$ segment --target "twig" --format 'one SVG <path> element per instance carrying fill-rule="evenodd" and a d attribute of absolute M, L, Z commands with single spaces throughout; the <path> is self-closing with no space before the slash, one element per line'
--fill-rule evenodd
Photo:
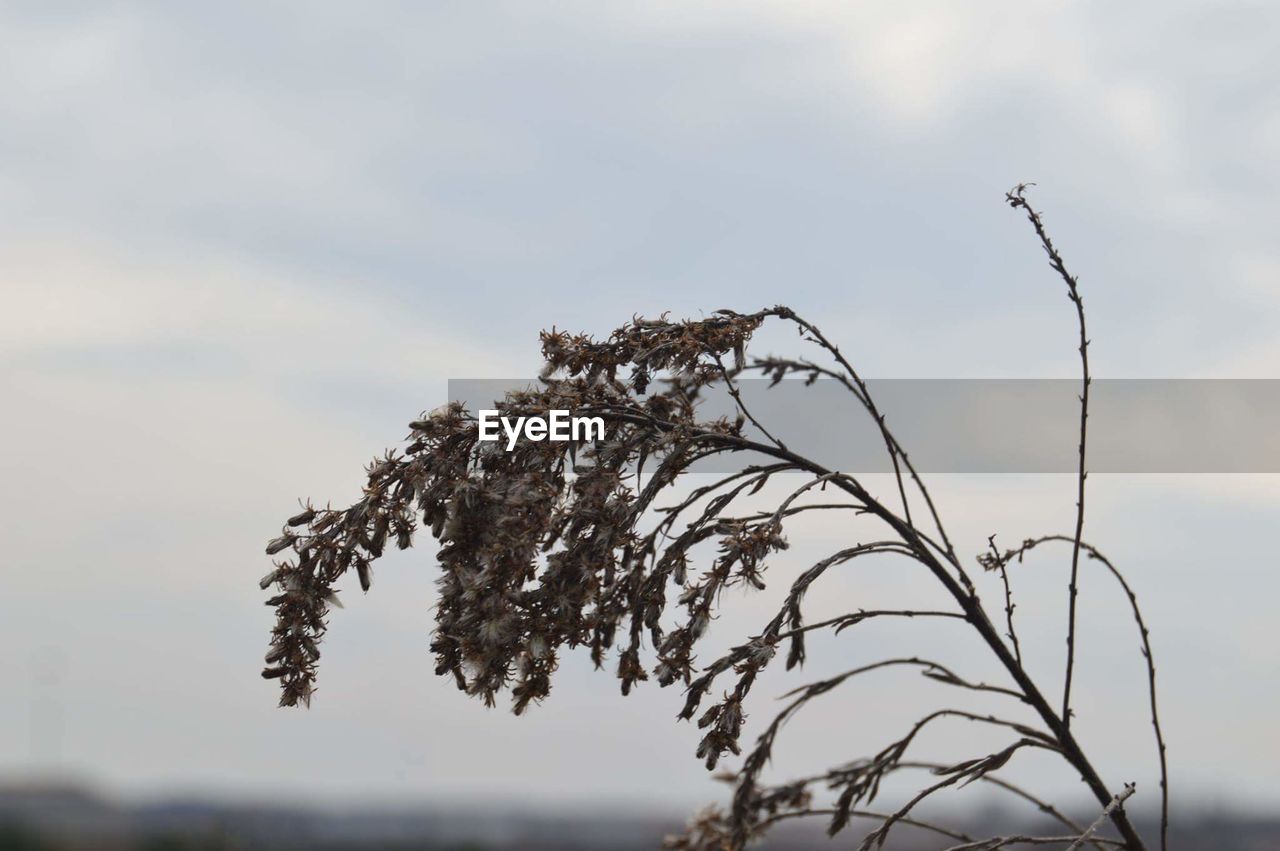
<path fill-rule="evenodd" d="M 740 390 L 734 377 L 741 368 L 736 369 L 734 373 L 730 373 L 719 356 L 715 356 L 715 361 L 724 380 L 727 389 L 739 410 L 763 435 L 780 448 L 786 450 L 786 445 L 772 434 L 754 415 L 746 405 L 741 396 Z"/>
<path fill-rule="evenodd" d="M 983 840 L 966 842 L 962 844 L 949 847 L 944 851 L 993 851 L 1013 845 L 1054 845 L 1070 843 L 1076 837 L 1068 836 L 1062 836 L 1056 837 L 1019 834 L 1015 835 L 995 837 Z M 1121 843 L 1115 840 L 1094 838 L 1089 841 L 1099 843 L 1101 846 L 1121 847 Z"/>
<path fill-rule="evenodd" d="M 1148 679 L 1148 695 L 1151 720 L 1157 747 L 1160 768 L 1161 806 L 1161 851 L 1167 851 L 1167 840 L 1169 821 L 1169 800 L 1167 750 L 1160 721 L 1157 701 L 1156 670 L 1149 631 L 1137 600 L 1136 594 L 1116 565 L 1089 542 L 1080 541 L 1080 547 L 1093 559 L 1101 563 L 1118 582 L 1129 600 L 1133 616 L 1138 627 L 1142 643 L 1141 651 L 1146 664 Z M 1054 542 L 1073 543 L 1073 538 L 1063 535 L 1048 535 L 1025 541 L 1018 547 L 997 556 L 998 560 L 1007 565 L 1014 557 L 1021 561 L 1025 554 L 1043 543 Z"/>
<path fill-rule="evenodd" d="M 1024 198 L 1024 193 L 1029 184 L 1019 184 L 1005 196 L 1011 207 L 1023 210 L 1034 229 L 1049 259 L 1050 264 L 1066 284 L 1069 298 L 1075 305 L 1079 330 L 1079 351 L 1082 369 L 1082 389 L 1080 397 L 1079 452 L 1076 522 L 1069 589 L 1069 603 L 1066 666 L 1064 680 L 1062 717 L 1064 725 L 1069 729 L 1072 716 L 1070 704 L 1073 676 L 1076 636 L 1076 614 L 1078 590 L 1078 568 L 1084 522 L 1086 469 L 1086 445 L 1089 393 L 1091 382 L 1087 352 L 1089 342 L 1087 336 L 1083 300 L 1079 292 L 1077 279 L 1069 273 L 1062 258 L 1045 230 L 1040 215 Z"/>
<path fill-rule="evenodd" d="M 1015 605 L 1013 601 L 1006 565 L 999 558 L 999 553 L 995 544 L 995 536 L 991 535 L 988 539 L 989 546 L 999 570 L 1003 585 L 1006 605 L 1005 607 L 1008 630 L 1008 636 L 1012 643 L 1016 660 L 1021 664 L 1022 660 L 1019 643 L 1014 625 L 1013 617 Z"/>
<path fill-rule="evenodd" d="M 882 847 L 893 825 L 907 815 L 916 805 L 935 792 L 964 780 L 964 786 L 989 772 L 1003 767 L 1017 750 L 1037 743 L 1025 739 L 1014 743 L 1003 750 L 978 759 L 968 761 L 940 771 L 949 774 L 947 778 L 920 791 L 894 813 L 877 830 L 865 837 L 857 851 L 868 851 L 873 847 L 878 848 Z"/>
<path fill-rule="evenodd" d="M 1118 793 L 1104 809 L 1101 815 L 1087 828 L 1085 832 L 1068 847 L 1065 851 L 1074 851 L 1080 847 L 1110 819 L 1113 813 L 1122 808 L 1125 800 L 1134 794 L 1136 788 L 1135 784 L 1127 783 L 1122 791 Z"/>
<path fill-rule="evenodd" d="M 902 817 L 897 820 L 903 824 L 962 841 L 970 841 L 972 838 L 962 832 L 949 829 L 924 821 L 907 817 Z M 767 826 L 784 820 L 814 816 L 828 816 L 837 814 L 837 810 L 829 808 L 815 808 L 779 813 L 763 820 L 759 826 Z M 890 818 L 890 814 L 865 810 L 850 810 L 846 815 L 853 817 L 878 820 L 884 822 Z"/>
<path fill-rule="evenodd" d="M 1083 833 L 1085 828 L 1053 806 L 1020 786 L 993 774 L 988 773 L 982 776 L 980 780 L 1012 794 L 1032 804 L 1041 812 L 1048 815 L 1073 832 L 1073 837 Z M 897 768 L 918 768 L 936 771 L 944 766 L 938 763 L 910 761 L 899 762 Z M 1095 843 L 1109 841 L 1095 839 L 1090 841 Z M 1101 851 L 1101 845 L 1094 845 Z"/>

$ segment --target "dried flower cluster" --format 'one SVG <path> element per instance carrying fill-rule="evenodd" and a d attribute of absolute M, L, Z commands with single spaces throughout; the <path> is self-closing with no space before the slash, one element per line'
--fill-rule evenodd
<path fill-rule="evenodd" d="M 1004 685 L 970 682 L 937 662 L 916 657 L 888 659 L 795 689 L 784 709 L 761 732 L 732 776 L 735 789 L 730 808 L 705 812 L 668 846 L 681 849 L 741 849 L 778 820 L 823 815 L 833 835 L 856 818 L 876 823 L 859 847 L 879 848 L 896 824 L 911 824 L 949 838 L 957 849 L 999 848 L 1045 837 L 978 839 L 912 818 L 915 804 L 941 789 L 980 780 L 1034 802 L 1072 832 L 1060 842 L 1146 847 L 1070 732 L 1069 673 L 1062 712 L 1055 710 L 1023 667 L 1006 568 L 1047 537 L 981 560 L 1004 580 L 1007 633 L 998 631 L 947 535 L 928 491 L 884 421 L 860 376 L 820 330 L 784 306 L 749 314 L 721 311 L 702 321 L 633 320 L 603 340 L 552 330 L 541 335 L 545 368 L 538 387 L 509 394 L 497 405 L 505 416 L 543 416 L 555 409 L 604 418 L 606 438 L 591 443 L 522 441 L 511 450 L 478 439 L 476 419 L 456 403 L 413 421 L 403 453 L 390 452 L 369 465 L 362 499 L 344 509 L 305 507 L 266 548 L 271 555 L 290 551 L 261 582 L 278 614 L 264 676 L 281 680 L 281 705 L 309 704 L 335 584 L 352 569 L 368 591 L 372 565 L 392 539 L 401 550 L 410 546 L 419 523 L 435 538 L 441 573 L 433 643 L 437 673 L 451 675 L 459 688 L 491 705 L 507 690 L 517 714 L 548 695 L 561 653 L 583 645 L 599 667 L 613 659 L 623 694 L 648 678 L 686 691 L 681 715 L 704 730 L 696 755 L 712 770 L 726 754 L 741 755 L 746 702 L 755 681 L 784 645 L 786 669 L 804 664 L 806 635 L 813 630 L 841 631 L 871 618 L 953 618 L 974 628 L 1010 676 Z M 761 780 L 781 725 L 808 702 L 871 670 L 912 667 L 939 683 L 1029 705 L 1041 721 L 1037 726 L 945 707 L 928 713 L 903 736 L 869 758 L 773 786 Z M 826 469 L 781 443 L 751 414 L 737 391 L 738 378 L 754 372 L 779 381 L 789 377 L 838 380 L 879 424 L 897 476 L 894 500 L 878 499 L 854 476 Z M 785 528 L 791 516 L 810 511 L 849 511 L 880 525 L 884 538 L 843 548 L 797 573 L 777 614 L 760 631 L 709 664 L 700 664 L 696 652 L 726 588 L 762 588 L 770 560 L 787 548 Z M 806 624 L 802 605 L 807 591 L 834 567 L 872 554 L 894 554 L 919 564 L 945 589 L 956 606 L 948 610 L 858 610 L 830 620 Z M 1120 838 L 1103 839 L 995 773 L 1025 748 L 1048 750 L 1064 759 L 1094 792 Z M 1006 730 L 1014 739 L 1000 750 L 952 765 L 921 763 L 905 758 L 919 731 L 937 721 L 956 718 Z M 766 321 L 790 323 L 825 360 L 746 357 L 751 335 Z M 739 467 L 664 507 L 656 502 L 697 460 L 726 453 L 742 456 Z M 924 767 L 938 778 L 893 812 L 870 812 L 885 776 Z M 783 473 L 802 475 L 802 483 L 770 511 L 747 511 L 741 504 Z M 698 400 L 712 386 L 727 389 L 739 408 L 735 419 L 699 420 Z M 1077 305 L 1079 293 L 1019 188 L 1009 195 L 1010 204 L 1027 212 Z M 1163 761 L 1150 648 L 1135 598 L 1127 585 L 1149 664 L 1152 715 Z M 1082 415 L 1080 512 L 1072 549 L 1102 558 L 1081 539 L 1084 468 Z M 1072 562 L 1070 640 L 1074 642 L 1075 566 Z M 720 680 L 728 680 L 719 699 L 703 706 Z M 710 559 L 697 547 L 715 545 Z"/>

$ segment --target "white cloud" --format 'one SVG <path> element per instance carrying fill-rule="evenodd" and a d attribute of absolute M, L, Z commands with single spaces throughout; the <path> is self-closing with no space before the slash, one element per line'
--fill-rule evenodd
<path fill-rule="evenodd" d="M 211 256 L 140 256 L 96 241 L 66 236 L 29 237 L 0 245 L 0 275 L 6 282 L 6 310 L 0 317 L 0 354 L 15 358 L 77 352 L 109 353 L 111 349 L 156 350 L 155 367 L 161 367 L 166 346 L 207 347 L 240 364 L 246 384 L 322 374 L 364 377 L 376 383 L 439 381 L 463 366 L 480 374 L 502 374 L 504 367 L 514 368 L 503 342 L 465 337 L 416 310 L 406 310 L 384 294 L 349 281 L 300 280 L 252 263 Z"/>

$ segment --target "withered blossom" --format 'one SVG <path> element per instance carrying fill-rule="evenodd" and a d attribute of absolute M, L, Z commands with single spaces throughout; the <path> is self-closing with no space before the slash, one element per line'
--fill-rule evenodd
<path fill-rule="evenodd" d="M 263 676 L 280 681 L 282 706 L 309 704 L 336 584 L 351 570 L 367 592 L 373 564 L 389 544 L 408 549 L 420 526 L 434 539 L 441 571 L 432 643 L 437 672 L 491 707 L 505 693 L 517 715 L 548 696 L 562 654 L 583 647 L 598 667 L 611 666 L 625 695 L 647 679 L 685 691 L 679 715 L 704 731 L 695 755 L 713 770 L 728 756 L 742 757 L 728 808 L 705 811 L 667 847 L 686 850 L 741 849 L 780 819 L 824 815 L 833 834 L 857 818 L 876 824 L 859 848 L 879 848 L 895 824 L 909 824 L 947 837 L 956 848 L 1005 847 L 911 818 L 914 805 L 935 792 L 979 780 L 989 781 L 1024 748 L 1049 751 L 1067 762 L 1099 800 L 1125 848 L 1146 848 L 1070 730 L 1069 674 L 1063 710 L 1056 710 L 1024 667 L 1016 636 L 1006 567 L 1041 542 L 1062 539 L 1099 560 L 1103 557 L 1076 536 L 1029 540 L 1020 550 L 983 555 L 982 566 L 1000 572 L 1006 589 L 1006 634 L 998 629 L 949 539 L 929 492 L 892 434 L 858 372 L 816 326 L 782 306 L 745 314 L 723 309 L 699 321 L 634 318 L 603 340 L 553 329 L 542 334 L 543 370 L 538 388 L 509 393 L 494 406 L 506 417 L 543 416 L 556 409 L 604 419 L 604 438 L 588 442 L 520 441 L 510 449 L 478 438 L 477 419 L 459 404 L 444 405 L 410 423 L 405 447 L 372 460 L 361 499 L 344 509 L 303 507 L 266 548 L 269 555 L 290 551 L 262 581 L 278 614 Z M 941 684 L 1031 708 L 1036 724 L 944 707 L 930 712 L 874 756 L 772 786 L 762 778 L 782 725 L 813 700 L 866 673 L 910 668 Z M 741 743 L 752 685 L 785 644 L 787 670 L 804 664 L 806 634 L 815 630 L 843 631 L 870 618 L 950 618 L 975 631 L 1005 671 L 1005 683 L 972 682 L 930 658 L 891 658 L 800 687 L 748 747 Z M 773 379 L 838 380 L 877 423 L 896 472 L 896 492 L 881 500 L 855 476 L 825 468 L 774 438 L 743 403 L 736 382 L 751 372 Z M 781 574 L 790 586 L 780 610 L 758 631 L 717 659 L 701 660 L 696 652 L 728 588 L 763 589 L 771 567 L 788 547 L 787 524 L 797 513 L 846 510 L 875 536 L 852 542 L 795 574 Z M 863 556 L 888 554 L 906 558 L 946 591 L 952 607 L 934 611 L 861 609 L 818 623 L 805 623 L 803 598 L 826 573 Z M 983 724 L 1012 735 L 999 751 L 949 765 L 910 761 L 907 751 L 925 726 L 944 721 Z M 752 336 L 766 321 L 789 324 L 821 359 L 747 357 Z M 701 458 L 725 455 L 742 458 L 737 469 L 664 506 L 657 501 Z M 869 811 L 888 775 L 924 767 L 936 778 L 895 811 Z M 771 511 L 750 511 L 743 504 L 785 473 L 800 483 Z M 738 408 L 735 418 L 701 419 L 697 402 L 712 387 L 727 388 Z M 1008 201 L 1027 213 L 1077 304 L 1079 292 L 1018 187 Z M 1041 805 L 1078 838 L 1102 848 L 1104 842 L 1045 803 Z M 1151 666 L 1151 716 L 1164 763 Z"/>

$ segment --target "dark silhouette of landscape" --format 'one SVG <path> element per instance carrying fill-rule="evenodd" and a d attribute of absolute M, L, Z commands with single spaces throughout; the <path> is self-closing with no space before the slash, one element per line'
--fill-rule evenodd
<path fill-rule="evenodd" d="M 355 805 L 340 809 L 318 804 L 232 803 L 200 798 L 156 799 L 124 804 L 83 784 L 0 783 L 0 851 L 293 851 L 300 848 L 327 851 L 633 851 L 650 851 L 683 825 L 684 814 L 578 813 L 423 804 L 419 807 L 383 808 Z M 1280 846 L 1280 818 L 1204 813 L 1171 824 L 1170 846 L 1181 851 L 1273 851 Z M 1017 820 L 1010 814 L 992 810 L 951 818 L 955 823 L 971 822 L 975 830 L 1000 831 L 1045 828 L 1044 822 Z M 803 851 L 824 845 L 819 829 L 778 830 L 762 848 L 772 851 Z M 939 840 L 905 829 L 885 846 L 898 851 L 935 851 Z M 1158 814 L 1138 812 L 1136 821 L 1144 835 L 1158 830 Z"/>

